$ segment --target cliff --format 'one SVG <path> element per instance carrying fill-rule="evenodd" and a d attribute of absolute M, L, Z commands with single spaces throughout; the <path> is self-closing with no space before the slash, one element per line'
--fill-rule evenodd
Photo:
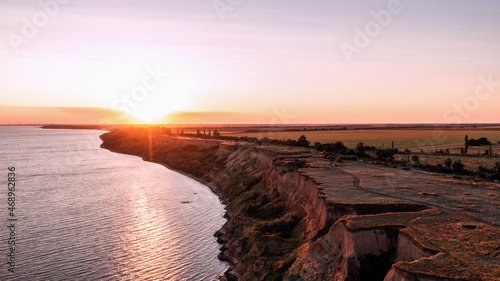
<path fill-rule="evenodd" d="M 499 271 L 500 236 L 496 226 L 434 206 L 429 203 L 386 196 L 361 189 L 352 175 L 340 168 L 335 168 L 318 153 L 302 148 L 253 145 L 255 144 L 171 137 L 140 130 L 117 129 L 101 136 L 103 147 L 116 152 L 137 155 L 148 161 L 158 162 L 192 176 L 205 183 L 229 203 L 227 207 L 228 222 L 216 235 L 222 246 L 219 258 L 230 261 L 233 265 L 223 278 L 230 280 L 354 280 L 384 280 L 388 281 L 419 280 L 498 280 Z"/>

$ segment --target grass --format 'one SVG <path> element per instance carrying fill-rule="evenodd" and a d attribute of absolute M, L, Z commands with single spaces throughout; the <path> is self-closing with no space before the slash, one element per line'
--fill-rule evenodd
<path fill-rule="evenodd" d="M 241 137 L 243 136 L 286 140 L 287 139 L 297 140 L 301 135 L 305 135 L 312 145 L 316 142 L 325 143 L 332 143 L 338 141 L 342 141 L 347 146 L 351 148 L 356 147 L 357 143 L 362 142 L 367 146 L 384 147 L 390 147 L 393 140 L 396 148 L 400 149 L 421 150 L 419 149 L 430 150 L 463 147 L 464 140 L 464 136 L 468 135 L 470 140 L 485 137 L 493 143 L 500 141 L 500 130 L 481 128 L 476 129 L 388 129 L 366 130 L 348 130 L 326 131 L 309 131 L 275 132 L 249 133 L 244 132 L 234 133 L 227 133 L 229 135 Z M 496 145 L 495 152 L 500 154 L 500 146 Z M 484 146 L 479 149 L 483 152 L 488 147 Z M 470 147 L 471 151 L 476 148 Z"/>
<path fill-rule="evenodd" d="M 453 163 L 459 161 L 465 165 L 465 168 L 475 171 L 480 165 L 482 165 L 488 168 L 493 168 L 496 162 L 500 162 L 500 158 L 496 157 L 477 156 L 473 155 L 468 156 L 448 155 L 431 155 L 429 154 L 423 155 L 419 153 L 418 154 L 400 155 L 395 155 L 395 160 L 410 160 L 410 162 L 413 155 L 419 156 L 419 160 L 422 165 L 433 165 L 440 164 L 444 165 L 444 163 L 449 157 Z"/>

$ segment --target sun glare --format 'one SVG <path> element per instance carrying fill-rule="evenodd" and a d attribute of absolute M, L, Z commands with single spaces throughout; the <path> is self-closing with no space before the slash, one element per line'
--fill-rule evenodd
<path fill-rule="evenodd" d="M 140 110 L 133 112 L 131 112 L 131 115 L 140 121 L 143 121 L 147 123 L 153 123 L 161 121 L 164 117 L 173 112 L 169 112 L 161 110 L 153 110 L 143 109 L 145 110 Z"/>
<path fill-rule="evenodd" d="M 187 106 L 186 102 L 180 101 L 175 102 L 173 101 L 167 101 L 165 102 L 156 102 L 146 103 L 141 105 L 134 109 L 129 112 L 130 116 L 137 120 L 134 122 L 143 123 L 165 123 L 168 116 L 169 115 L 175 112 L 186 110 Z"/>
<path fill-rule="evenodd" d="M 178 76 L 165 82 L 159 90 L 148 93 L 143 100 L 132 100 L 136 104 L 130 104 L 134 106 L 128 107 L 128 114 L 138 123 L 166 123 L 167 116 L 175 112 L 183 111 L 189 108 L 191 99 L 190 96 L 189 84 Z"/>

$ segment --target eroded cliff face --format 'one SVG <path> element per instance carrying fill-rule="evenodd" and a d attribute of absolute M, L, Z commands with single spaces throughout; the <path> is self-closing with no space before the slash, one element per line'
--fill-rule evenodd
<path fill-rule="evenodd" d="M 218 141 L 175 138 L 163 136 L 130 134 L 125 130 L 111 132 L 101 136 L 104 147 L 113 151 L 141 156 L 146 160 L 162 163 L 172 168 L 192 176 L 205 183 L 228 202 L 227 211 L 228 222 L 217 234 L 219 243 L 225 244 L 219 257 L 229 261 L 235 266 L 226 275 L 226 279 L 259 280 L 280 280 L 300 253 L 302 245 L 316 234 L 318 229 L 324 228 L 327 214 L 324 195 L 315 182 L 297 171 L 307 163 L 301 159 L 301 152 L 295 151 L 284 157 L 275 151 L 250 144 L 227 143 Z"/>
<path fill-rule="evenodd" d="M 298 171 L 302 167 L 307 164 L 299 153 L 289 157 L 284 157 L 277 155 L 273 152 L 253 146 L 221 143 L 218 155 L 225 160 L 225 167 L 217 173 L 212 173 L 211 183 L 215 185 L 230 202 L 228 208 L 229 220 L 222 230 L 224 240 L 228 247 L 223 256 L 230 260 L 234 259 L 238 261 L 229 276 L 238 276 L 243 280 L 281 280 L 297 257 L 301 255 L 303 246 L 325 227 L 328 215 L 324 193 L 314 180 Z"/>
<path fill-rule="evenodd" d="M 291 268 L 286 279 L 291 280 L 416 280 L 414 279 L 396 279 L 402 276 L 406 278 L 415 278 L 415 274 L 402 273 L 398 268 L 392 267 L 395 262 L 400 261 L 412 262 L 419 259 L 436 255 L 437 251 L 426 247 L 400 231 L 404 227 L 400 225 L 384 225 L 376 227 L 354 228 L 349 227 L 349 218 L 338 220 L 332 227 L 326 235 L 311 243 L 309 247 Z"/>
<path fill-rule="evenodd" d="M 393 281 L 416 280 L 444 280 L 442 276 L 428 274 L 420 270 L 412 270 L 412 264 L 420 260 L 439 257 L 440 251 L 415 238 L 415 231 L 408 231 L 408 222 L 424 216 L 438 216 L 437 211 L 430 211 L 428 207 L 398 202 L 391 204 L 345 204 L 328 201 L 321 183 L 304 172 L 304 168 L 310 168 L 309 158 L 318 156 L 306 149 L 256 146 L 252 144 L 177 138 L 143 134 L 130 135 L 126 130 L 118 130 L 102 135 L 103 147 L 118 152 L 141 156 L 146 160 L 163 163 L 174 169 L 190 175 L 205 183 L 228 202 L 227 211 L 228 222 L 216 235 L 223 246 L 219 258 L 230 261 L 233 265 L 223 278 L 230 280 L 378 280 Z"/>

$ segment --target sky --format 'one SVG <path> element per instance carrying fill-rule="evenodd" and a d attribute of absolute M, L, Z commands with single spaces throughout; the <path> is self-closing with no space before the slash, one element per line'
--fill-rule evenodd
<path fill-rule="evenodd" d="M 307 1 L 301 0 L 175 0 L 2 0 L 0 4 L 0 124 L 17 123 L 154 123 L 262 123 L 267 124 L 300 123 L 500 123 L 497 112 L 500 102 L 500 1 L 488 0 L 473 1 L 457 0 L 383 0 L 328 0 Z"/>

